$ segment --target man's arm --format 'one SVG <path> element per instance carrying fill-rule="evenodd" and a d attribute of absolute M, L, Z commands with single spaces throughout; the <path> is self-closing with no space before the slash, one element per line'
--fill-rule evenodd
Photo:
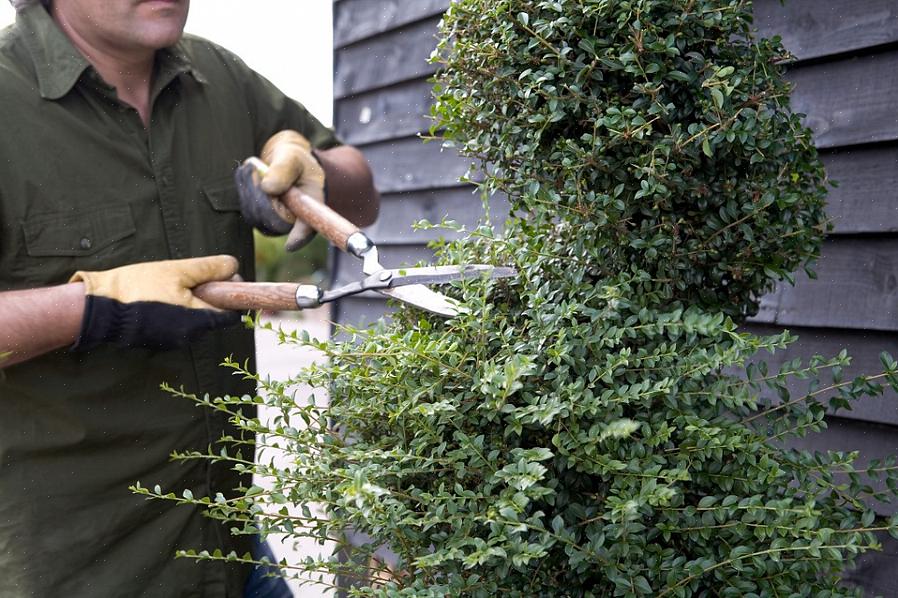
<path fill-rule="evenodd" d="M 351 146 L 340 146 L 325 150 L 316 150 L 315 155 L 324 170 L 327 189 L 327 204 L 358 226 L 363 227 L 375 223 L 379 210 L 380 197 L 374 186 L 372 174 L 367 161 L 359 150 Z"/>
<path fill-rule="evenodd" d="M 216 308 L 193 295 L 193 289 L 204 282 L 229 280 L 238 272 L 238 262 L 233 256 L 219 255 L 205 257 L 138 263 L 98 272 L 77 271 L 71 279 L 76 282 L 58 286 L 0 293 L 0 354 L 10 353 L 0 363 L 0 368 L 25 361 L 53 350 L 69 347 L 79 351 L 88 351 L 100 345 L 109 345 L 124 349 L 139 347 L 158 350 L 180 347 L 212 329 L 235 325 L 240 321 L 240 313 Z"/>
<path fill-rule="evenodd" d="M 10 353 L 4 358 L 0 358 L 0 368 L 19 363 L 57 349 L 72 345 L 78 337 L 81 325 L 85 303 L 84 284 L 79 282 L 50 287 L 4 292 L 0 293 L 0 354 Z"/>

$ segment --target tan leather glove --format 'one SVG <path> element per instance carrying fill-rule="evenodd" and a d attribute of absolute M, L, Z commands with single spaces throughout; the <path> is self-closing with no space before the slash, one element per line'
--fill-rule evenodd
<path fill-rule="evenodd" d="M 284 130 L 271 137 L 263 147 L 260 158 L 270 166 L 261 181 L 261 188 L 265 193 L 274 198 L 281 195 L 294 185 L 307 195 L 323 203 L 325 199 L 325 172 L 311 152 L 311 144 L 304 136 L 294 130 Z M 294 251 L 307 243 L 314 236 L 315 231 L 305 223 L 296 219 L 294 215 L 278 200 L 274 199 L 271 204 L 280 218 L 293 224 L 284 247 L 289 251 Z"/>
<path fill-rule="evenodd" d="M 141 263 L 99 272 L 77 271 L 68 282 L 84 282 L 86 302 L 80 335 L 72 349 L 86 350 L 102 344 L 111 344 L 121 347 L 143 347 L 155 349 L 168 349 L 183 345 L 209 330 L 239 323 L 240 313 L 218 309 L 194 296 L 191 289 L 205 282 L 229 280 L 237 273 L 238 265 L 236 258 L 227 255 Z"/>

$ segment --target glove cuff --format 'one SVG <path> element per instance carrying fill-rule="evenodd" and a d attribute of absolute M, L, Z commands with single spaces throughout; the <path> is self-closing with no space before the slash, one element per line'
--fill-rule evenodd
<path fill-rule="evenodd" d="M 71 348 L 72 351 L 86 351 L 103 344 L 115 341 L 121 335 L 117 332 L 123 328 L 127 317 L 125 305 L 108 299 L 101 298 L 88 294 L 85 298 L 84 312 L 78 339 Z M 84 280 L 78 271 L 69 282 L 75 282 Z M 111 304 L 104 307 L 97 304 L 101 302 L 105 302 Z M 104 312 L 101 316 L 98 311 Z"/>
<path fill-rule="evenodd" d="M 103 296 L 87 295 L 79 338 L 70 350 L 85 351 L 106 344 L 121 348 L 131 348 L 140 347 L 155 350 L 166 350 L 183 346 L 211 329 L 239 324 L 241 316 L 238 312 L 195 309 L 159 302 L 146 301 L 130 303 L 123 303 Z"/>
<path fill-rule="evenodd" d="M 272 206 L 271 200 L 259 190 L 256 171 L 253 165 L 245 163 L 236 169 L 234 176 L 238 190 L 241 212 L 243 219 L 266 236 L 280 236 L 289 233 L 293 226 L 293 222 L 289 222 L 283 219 Z"/>

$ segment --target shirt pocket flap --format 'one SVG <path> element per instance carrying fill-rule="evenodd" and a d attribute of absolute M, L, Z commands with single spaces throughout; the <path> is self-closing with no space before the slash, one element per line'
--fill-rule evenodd
<path fill-rule="evenodd" d="M 219 212 L 240 211 L 239 199 L 236 184 L 232 178 L 229 177 L 225 179 L 218 179 L 209 183 L 205 183 L 201 186 L 203 193 L 206 197 L 214 210 Z"/>
<path fill-rule="evenodd" d="M 137 232 L 129 206 L 104 206 L 93 210 L 68 213 L 45 214 L 28 218 L 23 224 L 24 236 L 28 255 L 34 257 L 63 256 L 90 256 L 117 242 Z"/>

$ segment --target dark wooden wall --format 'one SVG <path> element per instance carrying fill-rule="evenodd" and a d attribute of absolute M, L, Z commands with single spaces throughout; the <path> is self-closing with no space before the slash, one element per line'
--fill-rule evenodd
<path fill-rule="evenodd" d="M 878 354 L 882 349 L 898 355 L 898 169 L 898 0 L 789 0 L 783 7 L 778 0 L 755 0 L 755 18 L 760 32 L 767 36 L 779 34 L 796 59 L 788 74 L 795 87 L 792 100 L 794 110 L 807 115 L 806 122 L 812 129 L 829 177 L 840 184 L 830 192 L 828 210 L 835 229 L 824 244 L 816 281 L 800 275 L 794 287 L 782 283 L 776 292 L 764 298 L 762 309 L 750 327 L 759 332 L 786 327 L 800 336 L 798 344 L 776 360 L 816 353 L 832 355 L 845 346 L 854 357 L 853 373 L 881 371 Z M 830 431 L 807 438 L 802 444 L 817 449 L 862 449 L 866 458 L 898 453 L 898 396 L 891 392 L 882 399 L 861 402 L 853 411 L 830 416 Z"/>
<path fill-rule="evenodd" d="M 784 284 L 763 299 L 761 312 L 747 327 L 762 334 L 786 327 L 798 334 L 801 341 L 776 361 L 814 353 L 833 354 L 845 346 L 856 357 L 851 373 L 879 371 L 878 353 L 885 349 L 898 356 L 898 72 L 898 0 L 788 0 L 784 7 L 779 0 L 754 0 L 756 24 L 762 36 L 779 35 L 796 58 L 788 73 L 794 85 L 793 108 L 806 115 L 831 178 L 841 183 L 829 196 L 829 212 L 835 229 L 824 245 L 816 281 L 800 276 L 794 288 Z M 424 259 L 430 254 L 424 245 L 431 233 L 413 232 L 409 224 L 424 217 L 436 222 L 446 214 L 459 221 L 475 222 L 480 214 L 479 199 L 457 181 L 467 162 L 415 137 L 428 128 L 429 82 L 433 67 L 426 61 L 434 46 L 436 25 L 449 0 L 335 0 L 335 124 L 341 138 L 362 148 L 374 168 L 383 199 L 380 220 L 368 231 L 383 250 L 383 261 L 391 265 Z M 898 397 L 892 394 L 882 399 L 867 401 L 851 412 L 831 416 L 829 431 L 804 442 L 811 448 L 860 448 L 870 457 L 898 453 Z M 364 297 L 344 301 L 339 308 L 339 320 L 350 323 L 370 322 L 384 312 L 384 303 L 375 297 Z M 353 278 L 358 271 L 357 262 L 341 259 L 336 270 L 337 279 Z"/>
<path fill-rule="evenodd" d="M 425 143 L 416 135 L 429 129 L 430 85 L 427 80 L 435 70 L 427 60 L 435 46 L 437 23 L 450 0 L 334 0 L 335 127 L 342 140 L 360 148 L 373 167 L 376 183 L 382 195 L 381 213 L 377 222 L 367 231 L 377 244 L 381 254 L 381 262 L 390 266 L 414 263 L 432 256 L 426 245 L 428 240 L 441 234 L 435 231 L 413 231 L 411 224 L 423 219 L 438 222 L 447 215 L 460 222 L 476 223 L 482 212 L 479 197 L 457 181 L 467 170 L 467 162 L 448 152 L 442 152 L 438 142 Z M 386 306 L 378 295 L 343 300 L 338 307 L 338 321 L 356 324 L 373 321 L 384 313 Z M 341 256 L 336 259 L 335 277 L 337 281 L 350 280 L 359 274 L 357 261 Z"/>

